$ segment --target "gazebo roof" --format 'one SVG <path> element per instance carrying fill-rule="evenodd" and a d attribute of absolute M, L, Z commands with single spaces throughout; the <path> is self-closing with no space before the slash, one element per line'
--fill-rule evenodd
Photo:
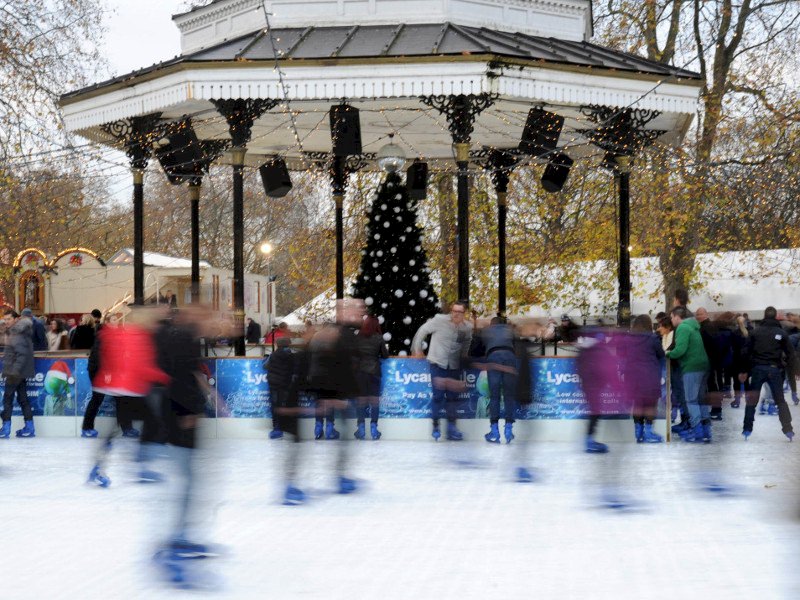
<path fill-rule="evenodd" d="M 66 128 L 101 143 L 119 146 L 105 125 L 152 113 L 167 121 L 190 117 L 199 140 L 228 140 L 228 127 L 213 103 L 221 99 L 278 99 L 282 104 L 260 116 L 254 124 L 247 155 L 248 165 L 262 165 L 265 156 L 281 155 L 298 168 L 306 168 L 308 153 L 331 152 L 331 136 L 326 117 L 330 106 L 344 100 L 360 110 L 364 154 L 377 153 L 391 132 L 410 155 L 452 163 L 452 140 L 446 118 L 419 99 L 460 95 L 491 95 L 495 102 L 475 120 L 472 142 L 476 147 L 509 148 L 518 145 L 530 107 L 541 106 L 566 118 L 558 146 L 578 155 L 598 154 L 583 133 L 596 125 L 586 117 L 586 107 L 602 106 L 651 112 L 648 128 L 663 133 L 659 140 L 668 144 L 680 143 L 695 113 L 702 82 L 698 74 L 602 47 L 585 40 L 591 35 L 591 3 L 586 0 L 381 0 L 343 3 L 328 0 L 221 0 L 173 17 L 182 34 L 182 56 L 61 96 Z"/>
<path fill-rule="evenodd" d="M 408 58 L 489 55 L 501 58 L 569 66 L 592 68 L 695 80 L 701 79 L 697 73 L 648 60 L 632 54 L 608 49 L 589 42 L 557 39 L 448 23 L 348 26 L 288 28 L 271 30 L 275 48 L 269 35 L 261 30 L 100 83 L 61 96 L 64 100 L 178 65 L 199 62 L 274 61 L 276 52 L 282 61 L 316 61 L 329 59 Z"/>

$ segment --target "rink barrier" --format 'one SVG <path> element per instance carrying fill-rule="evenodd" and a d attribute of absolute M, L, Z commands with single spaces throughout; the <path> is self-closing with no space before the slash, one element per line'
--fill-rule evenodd
<path fill-rule="evenodd" d="M 208 437 L 261 437 L 270 426 L 269 389 L 261 358 L 204 358 L 200 364 L 211 392 L 207 395 L 205 433 Z M 88 360 L 84 357 L 37 356 L 35 360 L 35 376 L 28 379 L 27 388 L 37 427 L 37 436 L 79 436 L 82 418 L 91 396 L 91 384 L 88 373 Z M 542 357 L 530 359 L 532 396 L 530 405 L 515 414 L 516 420 L 536 422 L 537 437 L 545 439 L 572 439 L 585 431 L 585 420 L 588 416 L 574 357 Z M 383 376 L 380 409 L 381 429 L 385 439 L 429 439 L 432 391 L 429 366 L 425 359 L 407 358 L 392 358 L 382 361 Z M 462 370 L 465 391 L 461 393 L 457 414 L 461 428 L 471 438 L 485 433 L 488 416 L 489 391 L 486 373 L 475 369 Z M 621 419 L 625 422 L 619 435 L 621 439 L 634 438 L 627 414 L 613 397 L 605 399 L 606 417 Z M 103 431 L 113 426 L 115 413 L 113 401 L 106 397 L 98 414 L 97 429 Z M 301 394 L 300 404 L 309 410 L 308 418 L 302 420 L 301 431 L 308 436 L 313 430 L 312 401 Z M 13 420 L 21 424 L 21 411 L 15 402 Z M 663 419 L 666 395 L 663 388 L 659 416 Z M 353 436 L 349 422 L 343 426 L 343 434 Z M 0 377 L 0 392 L 4 391 L 5 379 Z M 658 421 L 657 428 L 666 429 L 664 421 Z M 610 431 L 620 427 L 607 425 Z"/>

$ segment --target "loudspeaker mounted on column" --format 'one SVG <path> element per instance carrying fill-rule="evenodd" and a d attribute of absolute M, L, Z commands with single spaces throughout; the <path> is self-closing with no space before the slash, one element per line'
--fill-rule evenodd
<path fill-rule="evenodd" d="M 196 175 L 194 165 L 203 159 L 203 152 L 197 137 L 193 129 L 189 127 L 185 127 L 167 137 L 168 143 L 158 146 L 155 150 L 155 154 L 165 172 L 170 183 L 176 185 L 183 183 L 185 179 Z"/>
<path fill-rule="evenodd" d="M 569 175 L 570 170 L 574 163 L 573 159 L 560 151 L 552 155 L 543 175 L 542 180 L 542 186 L 547 192 L 554 193 L 561 191 Z"/>
<path fill-rule="evenodd" d="M 286 195 L 292 188 L 292 182 L 285 160 L 279 157 L 275 157 L 270 161 L 262 165 L 259 169 L 266 195 L 270 197 L 278 198 Z"/>
<path fill-rule="evenodd" d="M 332 142 L 332 148 L 334 156 L 343 156 L 358 155 L 362 153 L 362 146 L 359 113 L 358 109 L 346 104 L 333 105 L 330 110 L 330 126 Z"/>
<path fill-rule="evenodd" d="M 532 108 L 529 113 L 519 146 L 520 151 L 533 156 L 546 156 L 555 151 L 564 123 L 564 117 L 557 114 L 546 111 L 541 108 Z"/>
<path fill-rule="evenodd" d="M 428 163 L 416 159 L 407 170 L 407 176 L 406 185 L 408 193 L 410 199 L 417 200 L 421 200 L 425 199 L 427 195 L 428 175 Z"/>

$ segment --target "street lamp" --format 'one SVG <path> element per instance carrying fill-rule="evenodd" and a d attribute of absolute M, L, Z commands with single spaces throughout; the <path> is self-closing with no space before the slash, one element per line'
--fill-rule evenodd
<path fill-rule="evenodd" d="M 268 277 L 267 289 L 268 291 L 267 299 L 268 303 L 267 309 L 269 327 L 273 328 L 273 290 L 274 292 L 273 283 L 273 279 L 271 275 L 271 255 L 274 249 L 273 245 L 269 242 L 263 242 L 260 247 L 261 252 L 265 255 L 267 263 Z"/>

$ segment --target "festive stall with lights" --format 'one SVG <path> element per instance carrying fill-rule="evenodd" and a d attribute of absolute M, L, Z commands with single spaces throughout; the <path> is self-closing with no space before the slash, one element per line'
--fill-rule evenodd
<path fill-rule="evenodd" d="M 136 303 L 144 302 L 143 231 L 144 170 L 155 156 L 173 184 L 187 184 L 192 207 L 194 297 L 199 298 L 199 203 L 202 179 L 214 161 L 231 164 L 234 253 L 234 309 L 239 320 L 244 317 L 243 255 L 243 173 L 245 168 L 259 168 L 267 195 L 281 196 L 291 188 L 291 170 L 320 170 L 328 176 L 336 209 L 336 296 L 344 297 L 342 214 L 349 175 L 361 169 L 377 169 L 378 155 L 390 139 L 414 161 L 409 169 L 410 191 L 424 195 L 429 170 L 449 170 L 457 183 L 458 297 L 470 300 L 469 221 L 470 177 L 486 168 L 492 176 L 498 203 L 498 310 L 505 311 L 505 228 L 506 200 L 511 172 L 533 162 L 546 165 L 542 185 L 545 192 L 560 191 L 575 160 L 602 160 L 615 175 L 620 205 L 619 320 L 624 321 L 630 313 L 629 206 L 629 167 L 636 153 L 650 143 L 679 145 L 695 114 L 702 82 L 697 74 L 598 46 L 589 41 L 593 33 L 591 0 L 217 0 L 173 18 L 181 34 L 182 54 L 176 58 L 63 96 L 61 102 L 67 128 L 89 139 L 124 150 L 130 161 L 134 184 L 134 295 Z M 244 341 L 240 339 L 236 351 L 243 355 Z"/>

